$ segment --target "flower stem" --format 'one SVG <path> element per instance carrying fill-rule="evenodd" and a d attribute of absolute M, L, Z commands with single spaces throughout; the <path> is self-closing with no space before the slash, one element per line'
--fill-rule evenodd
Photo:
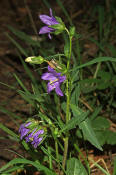
<path fill-rule="evenodd" d="M 58 142 L 56 138 L 55 140 L 55 147 L 56 155 L 56 159 L 59 160 L 58 145 Z M 60 170 L 60 167 L 58 163 L 58 170 Z"/>
<path fill-rule="evenodd" d="M 67 63 L 67 75 L 66 90 L 67 101 L 66 104 L 66 125 L 70 119 L 70 100 L 71 88 L 70 75 L 69 71 L 70 67 L 71 54 L 72 48 L 72 37 L 71 37 L 69 32 L 67 28 L 65 29 L 68 34 L 69 38 L 69 53 Z M 69 136 L 68 138 L 68 133 L 67 131 L 66 136 L 64 139 L 64 152 L 62 166 L 65 171 L 65 169 L 66 163 L 68 151 L 68 144 Z"/>

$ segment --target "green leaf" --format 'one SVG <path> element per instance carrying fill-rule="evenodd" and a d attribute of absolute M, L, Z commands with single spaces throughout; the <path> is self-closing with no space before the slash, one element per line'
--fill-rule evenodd
<path fill-rule="evenodd" d="M 102 110 L 102 106 L 98 106 L 100 107 L 95 107 L 94 111 L 90 117 L 91 121 L 93 121 L 101 111 Z"/>
<path fill-rule="evenodd" d="M 67 163 L 67 167 L 66 174 L 69 175 L 87 175 L 88 174 L 86 170 L 82 164 L 79 160 L 75 158 L 72 158 L 68 160 Z"/>
<path fill-rule="evenodd" d="M 102 6 L 98 6 L 98 16 L 99 28 L 99 32 L 100 40 L 102 40 L 103 35 L 102 32 L 103 34 L 103 30 L 104 16 L 104 7 Z"/>
<path fill-rule="evenodd" d="M 114 62 L 116 62 L 116 58 L 108 57 L 99 57 L 97 58 L 96 58 L 86 63 L 79 66 L 77 66 L 74 68 L 69 71 L 79 70 L 78 69 L 92 65 L 96 63 L 109 61 Z"/>
<path fill-rule="evenodd" d="M 114 145 L 116 145 L 116 132 L 110 131 L 112 130 L 107 130 L 106 133 L 106 140 L 107 144 Z"/>
<path fill-rule="evenodd" d="M 112 86 L 111 80 L 112 74 L 109 73 L 111 72 L 107 72 L 105 71 L 101 70 L 99 71 L 97 76 L 100 77 L 100 82 L 98 82 L 97 89 L 101 90 L 104 89 L 108 88 L 108 87 Z"/>
<path fill-rule="evenodd" d="M 14 34 L 19 38 L 22 40 L 23 40 L 29 44 L 29 45 L 36 46 L 40 47 L 40 42 L 33 40 L 30 36 L 23 32 L 13 28 L 14 27 L 12 27 L 8 25 L 7 28 L 8 26 L 8 30 L 9 28 L 12 32 Z"/>
<path fill-rule="evenodd" d="M 113 171 L 113 175 L 116 175 L 116 156 L 114 159 L 114 166 Z"/>
<path fill-rule="evenodd" d="M 12 112 L 1 106 L 0 107 L 0 111 L 10 116 L 11 117 L 15 118 L 16 119 L 21 119 L 21 117 L 16 115 L 16 114 Z"/>
<path fill-rule="evenodd" d="M 37 168 L 38 171 L 43 171 L 48 175 L 56 175 L 56 174 L 44 166 L 42 165 L 38 162 L 37 163 L 26 159 L 17 158 L 13 160 L 12 160 L 1 168 L 0 170 L 0 174 L 2 172 L 11 166 L 15 164 L 15 165 L 18 164 L 30 164 L 34 166 L 36 168 Z"/>
<path fill-rule="evenodd" d="M 14 166 L 5 171 L 4 170 L 4 174 L 2 172 L 2 175 L 9 175 L 7 174 L 9 173 L 16 172 L 17 170 L 22 171 L 20 170 L 24 170 L 24 169 L 23 165 L 21 165 L 15 166 L 14 164 Z M 10 173 L 10 175 L 11 175 L 11 174 Z"/>
<path fill-rule="evenodd" d="M 63 128 L 60 132 L 64 132 L 70 130 L 74 128 L 78 125 L 80 125 L 81 122 L 84 121 L 88 114 L 88 112 L 84 113 L 86 112 L 80 111 L 79 110 L 76 106 L 76 105 L 71 104 L 71 107 L 74 117 L 72 117 L 72 118 Z"/>
<path fill-rule="evenodd" d="M 104 146 L 102 145 L 106 144 L 107 135 L 106 130 L 104 131 L 98 131 L 94 130 L 95 133 L 97 138 L 98 139 L 101 146 Z"/>
<path fill-rule="evenodd" d="M 16 134 L 12 131 L 2 124 L 0 122 L 0 128 L 7 133 L 15 138 L 17 138 L 15 139 L 19 141 L 20 140 L 18 135 Z"/>
<path fill-rule="evenodd" d="M 101 147 L 99 142 L 92 127 L 91 122 L 89 118 L 87 118 L 87 119 L 80 123 L 79 127 L 82 131 L 85 138 L 86 139 L 93 145 L 97 148 L 102 151 L 102 147 Z"/>
<path fill-rule="evenodd" d="M 19 84 L 23 89 L 26 93 L 30 94 L 30 93 L 26 87 L 25 87 L 23 83 L 18 77 L 15 73 L 14 76 Z"/>
<path fill-rule="evenodd" d="M 101 131 L 108 129 L 110 127 L 110 123 L 106 118 L 102 117 L 97 117 L 96 119 L 92 121 L 92 125 L 93 129 L 98 130 L 103 130 Z"/>
<path fill-rule="evenodd" d="M 24 48 L 22 48 L 20 44 L 13 39 L 7 32 L 6 35 L 11 41 L 19 50 L 25 57 L 28 57 L 28 55 Z"/>

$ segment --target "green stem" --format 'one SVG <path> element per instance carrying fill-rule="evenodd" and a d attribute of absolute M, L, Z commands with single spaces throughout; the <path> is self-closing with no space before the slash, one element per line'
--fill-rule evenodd
<path fill-rule="evenodd" d="M 55 142 L 55 146 L 56 154 L 56 159 L 59 160 L 58 147 L 58 143 L 56 138 Z"/>
<path fill-rule="evenodd" d="M 52 164 L 52 160 L 50 147 L 48 147 L 48 152 L 50 156 L 49 157 L 49 168 L 52 169 L 53 169 Z"/>
<path fill-rule="evenodd" d="M 66 90 L 67 101 L 66 104 L 66 125 L 70 119 L 70 100 L 71 88 L 70 75 L 69 71 L 70 65 L 71 56 L 72 46 L 72 37 L 71 37 L 69 32 L 67 28 L 65 29 L 68 34 L 69 38 L 69 42 L 70 46 L 69 49 L 69 54 L 67 64 L 67 75 Z M 64 140 L 64 152 L 62 166 L 65 171 L 66 160 L 67 158 L 68 148 L 68 138 L 69 140 L 68 135 L 68 133 L 66 133 L 66 136 Z"/>
<path fill-rule="evenodd" d="M 58 145 L 58 142 L 56 138 L 55 140 L 55 145 L 56 155 L 56 159 L 59 160 Z M 58 169 L 60 172 L 60 167 L 58 163 Z"/>

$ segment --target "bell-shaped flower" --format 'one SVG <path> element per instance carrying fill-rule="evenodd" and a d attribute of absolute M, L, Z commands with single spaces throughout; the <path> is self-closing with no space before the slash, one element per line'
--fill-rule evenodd
<path fill-rule="evenodd" d="M 48 72 L 45 73 L 40 77 L 44 80 L 48 80 L 49 81 L 47 87 L 47 92 L 49 93 L 54 89 L 56 90 L 54 91 L 58 94 L 56 95 L 63 96 L 63 93 L 60 88 L 60 84 L 66 80 L 66 76 L 64 75 L 62 76 L 60 72 L 58 73 L 52 68 L 49 66 L 48 67 Z"/>
<path fill-rule="evenodd" d="M 39 17 L 41 21 L 45 24 L 47 25 L 43 27 L 42 27 L 39 32 L 39 34 L 46 34 L 47 32 L 49 39 L 51 39 L 51 37 L 50 33 L 55 31 L 56 30 L 48 26 L 50 26 L 55 25 L 60 23 L 56 20 L 56 19 L 52 14 L 52 10 L 50 7 L 50 16 L 46 15 L 40 15 Z"/>
<path fill-rule="evenodd" d="M 26 142 L 31 142 L 31 144 L 32 144 L 34 148 L 38 148 L 37 147 L 43 139 L 43 138 L 45 134 L 45 130 L 41 127 L 38 128 L 38 127 L 33 128 L 34 124 L 33 126 L 33 120 L 32 122 L 28 122 L 23 124 L 22 123 L 19 129 L 20 137 L 21 140 L 24 138 Z M 31 128 L 32 126 L 32 130 Z"/>

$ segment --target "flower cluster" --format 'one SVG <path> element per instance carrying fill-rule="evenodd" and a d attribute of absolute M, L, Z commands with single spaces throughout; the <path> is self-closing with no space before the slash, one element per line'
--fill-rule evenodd
<path fill-rule="evenodd" d="M 31 142 L 31 144 L 32 144 L 34 148 L 38 148 L 37 147 L 43 139 L 44 134 L 45 132 L 43 128 L 39 129 L 36 127 L 35 129 L 31 129 L 32 122 L 26 122 L 28 123 L 21 124 L 20 129 L 19 127 L 20 139 L 22 140 L 24 138 L 26 142 Z"/>
<path fill-rule="evenodd" d="M 41 143 L 46 133 L 46 128 L 42 126 L 40 126 L 38 122 L 37 122 L 32 119 L 33 120 L 29 120 L 21 125 L 19 129 L 20 137 L 21 141 L 23 138 L 28 143 L 30 141 L 34 148 L 36 148 Z M 48 72 L 42 74 L 41 79 L 49 81 L 47 87 L 47 92 L 49 93 L 53 90 L 55 89 L 56 94 L 60 96 L 63 96 L 63 93 L 61 89 L 60 88 L 61 83 L 62 83 L 66 80 L 66 76 L 62 74 L 63 70 L 60 66 L 55 63 L 55 68 L 51 66 L 48 66 Z M 42 27 L 39 32 L 39 34 L 48 34 L 48 36 L 51 40 L 51 35 L 49 34 L 53 33 L 56 35 L 60 33 L 64 30 L 65 30 L 65 26 L 61 19 L 59 17 L 55 17 L 52 15 L 52 11 L 50 8 L 50 16 L 46 15 L 41 15 L 39 16 L 41 20 L 47 26 Z M 33 64 L 41 64 L 44 62 L 48 62 L 43 57 L 39 56 L 33 56 L 26 58 L 26 60 L 25 61 L 30 63 Z M 56 72 L 56 68 L 60 68 L 62 71 L 60 72 Z"/>
<path fill-rule="evenodd" d="M 49 66 L 48 67 L 48 72 L 45 73 L 40 77 L 44 80 L 48 80 L 49 81 L 47 87 L 47 92 L 50 93 L 54 88 L 55 90 L 57 94 L 57 95 L 62 96 L 63 96 L 63 94 L 60 88 L 60 84 L 66 80 L 66 76 L 64 74 L 62 77 L 60 72 L 58 73 L 52 68 Z"/>

